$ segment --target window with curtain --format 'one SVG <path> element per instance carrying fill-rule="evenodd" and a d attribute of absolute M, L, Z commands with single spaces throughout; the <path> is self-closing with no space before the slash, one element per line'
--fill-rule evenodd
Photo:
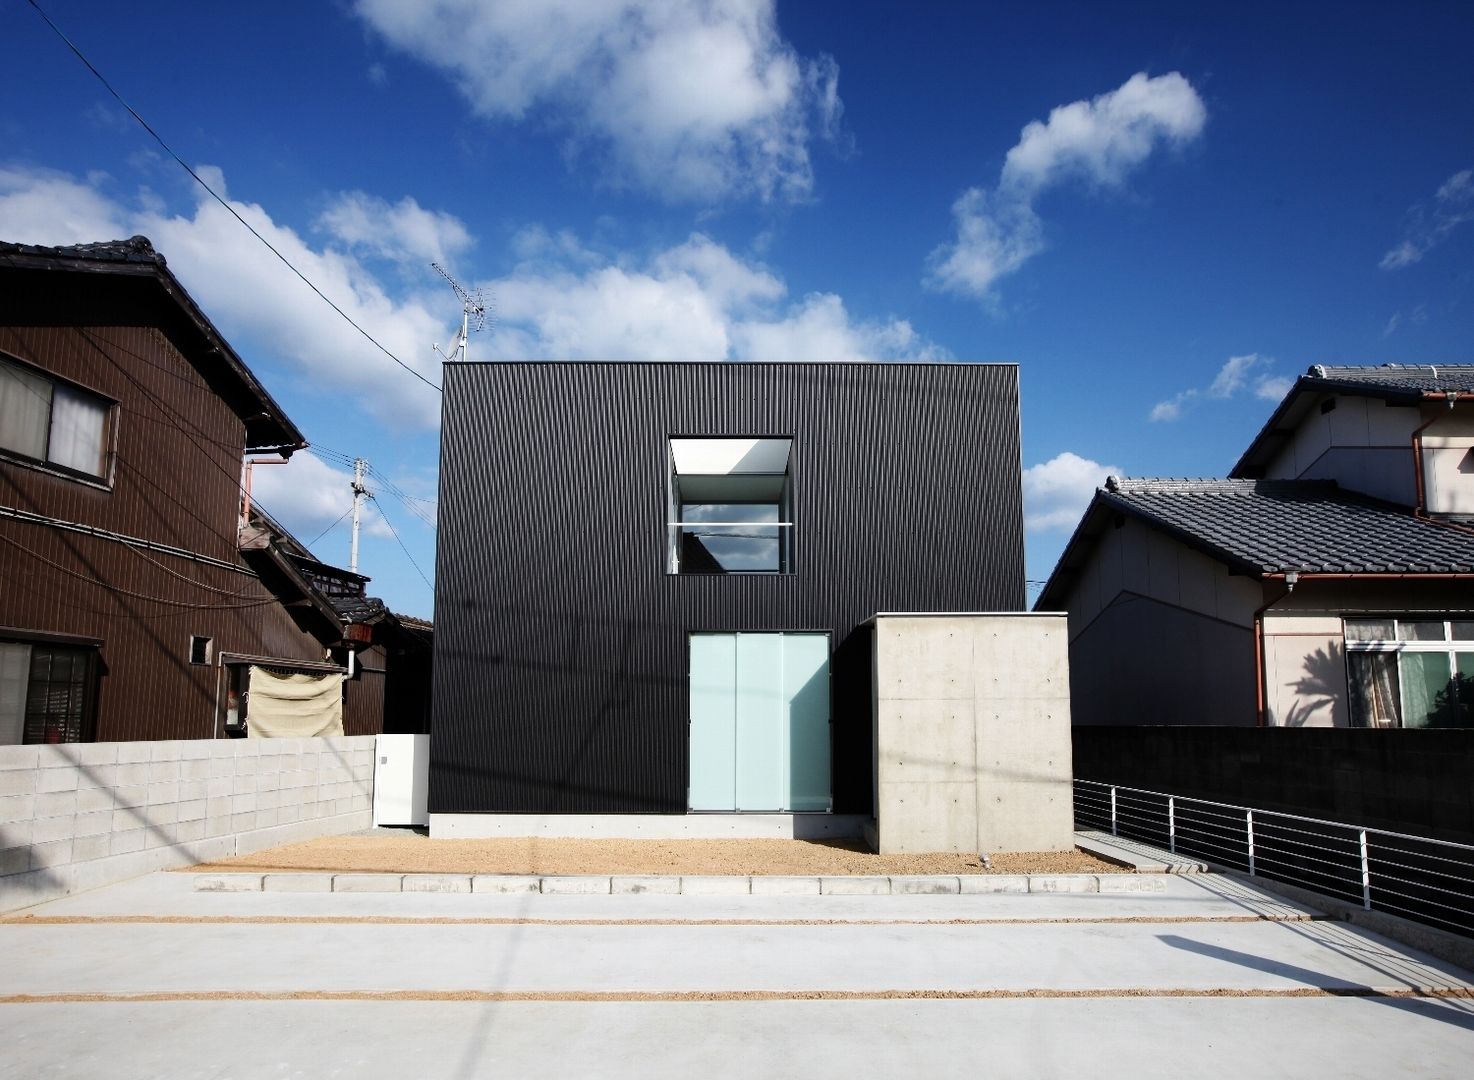
<path fill-rule="evenodd" d="M 1474 621 L 1462 616 L 1448 619 L 1425 616 L 1393 617 L 1346 618 L 1344 622 L 1347 662 L 1350 719 L 1353 727 L 1474 727 Z"/>
<path fill-rule="evenodd" d="M 0 745 L 24 743 L 56 743 L 89 741 L 92 737 L 95 702 L 97 649 L 90 647 L 65 646 L 41 642 L 0 642 Z"/>
<path fill-rule="evenodd" d="M 0 357 L 0 450 L 98 478 L 106 476 L 111 403 L 102 398 Z"/>

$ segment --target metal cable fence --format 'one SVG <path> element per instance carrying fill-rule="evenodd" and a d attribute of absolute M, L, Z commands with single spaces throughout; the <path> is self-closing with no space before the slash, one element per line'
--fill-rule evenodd
<path fill-rule="evenodd" d="M 1262 810 L 1077 778 L 1073 785 L 1076 828 L 1095 830 L 1157 846 L 1172 852 L 1283 882 L 1466 935 L 1474 934 L 1474 846 L 1272 811 Z"/>

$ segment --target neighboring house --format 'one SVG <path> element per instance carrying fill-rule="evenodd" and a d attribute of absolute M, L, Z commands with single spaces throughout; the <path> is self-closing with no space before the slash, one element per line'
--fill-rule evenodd
<path fill-rule="evenodd" d="M 224 736 L 248 699 L 263 704 L 280 687 L 299 699 L 309 683 L 327 723 L 341 723 L 343 665 L 330 651 L 344 644 L 344 620 L 277 540 L 262 534 L 260 513 L 241 521 L 241 467 L 244 454 L 287 455 L 306 446 L 303 436 L 192 300 L 145 237 L 127 241 L 57 248 L 0 243 L 0 685 L 0 743 L 205 738 Z M 377 720 L 348 731 L 379 730 Z M 366 579 L 352 578 L 358 598 Z"/>
<path fill-rule="evenodd" d="M 429 732 L 432 624 L 390 611 L 381 599 L 365 594 L 370 578 L 320 561 L 258 505 L 249 507 L 250 524 L 241 529 L 241 555 L 281 601 L 324 630 L 331 647 L 331 661 L 344 675 L 341 716 L 344 734 L 416 734 Z"/>
<path fill-rule="evenodd" d="M 1017 367 L 979 364 L 518 362 L 450 364 L 445 369 L 430 794 L 431 832 L 472 826 L 461 815 L 677 815 L 749 812 L 869 815 L 876 779 L 872 617 L 880 612 L 1020 612 L 1024 603 Z M 964 734 L 966 758 L 911 761 L 923 780 L 974 775 L 970 643 L 958 669 L 907 654 L 901 672 L 938 671 L 922 701 L 894 704 L 900 718 L 936 743 L 936 732 Z M 940 657 L 972 624 L 935 622 Z M 899 648 L 926 651 L 907 637 Z"/>
<path fill-rule="evenodd" d="M 1246 724 L 1375 727 L 1474 726 L 1474 526 L 1474 400 L 1474 365 L 1313 368 L 1301 376 L 1226 480 L 1116 479 L 1098 491 L 1036 604 L 1036 610 L 1068 610 L 1073 713 L 1076 724 Z"/>

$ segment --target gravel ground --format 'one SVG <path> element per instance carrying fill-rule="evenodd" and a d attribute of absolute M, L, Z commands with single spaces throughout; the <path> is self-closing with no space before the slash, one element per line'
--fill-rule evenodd
<path fill-rule="evenodd" d="M 868 851 L 859 840 L 806 841 L 777 839 L 690 840 L 476 839 L 433 839 L 415 834 L 389 835 L 380 833 L 315 839 L 189 868 L 185 871 L 342 872 L 567 875 L 852 875 L 1086 873 L 1125 873 L 1132 872 L 1079 851 L 995 854 L 985 868 L 978 856 L 948 853 L 882 856 Z"/>

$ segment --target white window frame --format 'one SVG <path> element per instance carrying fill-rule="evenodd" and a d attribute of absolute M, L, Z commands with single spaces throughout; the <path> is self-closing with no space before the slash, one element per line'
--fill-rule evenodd
<path fill-rule="evenodd" d="M 795 572 L 796 552 L 794 511 L 796 484 L 793 467 L 794 437 L 790 435 L 711 436 L 671 435 L 667 437 L 666 488 L 667 529 L 666 574 L 670 576 L 708 577 L 734 576 L 753 577 L 793 576 Z M 680 492 L 675 447 L 680 441 L 737 443 L 769 440 L 786 442 L 787 446 L 783 476 L 786 493 L 774 501 L 752 502 L 746 505 L 777 507 L 778 521 L 747 520 L 687 521 L 684 509 L 687 505 L 744 505 L 745 501 L 714 498 L 707 500 L 685 499 Z M 687 530 L 697 527 L 717 529 L 777 529 L 779 566 L 775 569 L 729 570 L 719 573 L 693 572 L 682 565 L 681 554 L 682 538 Z M 707 476 L 722 474 L 698 472 L 690 475 Z"/>
<path fill-rule="evenodd" d="M 1348 658 L 1353 653 L 1375 653 L 1397 655 L 1405 653 L 1442 653 L 1446 655 L 1450 683 L 1458 676 L 1457 656 L 1460 652 L 1474 654 L 1474 639 L 1454 637 L 1452 624 L 1456 622 L 1474 622 L 1474 614 L 1449 615 L 1445 613 L 1403 614 L 1362 613 L 1354 616 L 1343 616 L 1343 642 Z M 1393 638 L 1353 642 L 1347 632 L 1348 624 L 1372 620 L 1393 622 Z M 1412 622 L 1442 622 L 1444 637 L 1440 640 L 1404 640 L 1401 636 L 1401 624 Z M 1401 670 L 1399 666 L 1398 728 L 1404 728 L 1406 717 L 1406 696 L 1402 689 Z M 1352 681 L 1349 662 L 1347 672 L 1348 710 L 1352 699 L 1359 691 Z"/>

